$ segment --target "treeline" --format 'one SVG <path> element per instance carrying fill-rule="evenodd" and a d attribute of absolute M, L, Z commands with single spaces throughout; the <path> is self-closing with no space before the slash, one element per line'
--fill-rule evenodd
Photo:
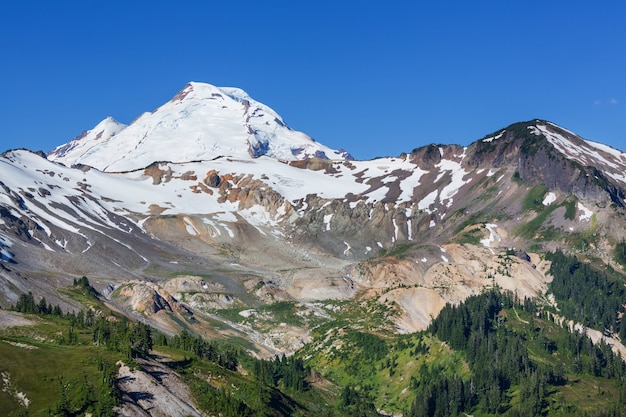
<path fill-rule="evenodd" d="M 101 314 L 97 315 L 93 309 L 81 310 L 77 313 L 70 311 L 64 314 L 59 305 L 51 306 L 43 296 L 37 303 L 31 291 L 26 294 L 21 294 L 16 303 L 11 309 L 19 312 L 32 314 L 57 316 L 68 321 L 69 325 L 67 332 L 59 341 L 63 344 L 75 345 L 80 343 L 78 335 L 78 330 L 91 330 L 93 344 L 105 346 L 111 350 L 122 353 L 129 359 L 147 356 L 153 345 L 152 332 L 149 326 L 139 322 L 131 322 L 126 317 L 113 315 L 105 317 Z M 78 279 L 74 279 L 73 288 L 84 294 L 88 294 L 97 297 L 98 293 L 91 285 L 85 276 Z"/>
<path fill-rule="evenodd" d="M 23 313 L 45 315 L 49 315 L 62 316 L 63 314 L 59 305 L 55 305 L 54 307 L 46 301 L 45 297 L 43 297 L 36 303 L 32 292 L 28 292 L 27 294 L 22 294 L 20 295 L 16 304 L 11 307 L 11 310 Z"/>
<path fill-rule="evenodd" d="M 141 357 L 146 357 L 150 352 L 153 346 L 152 332 L 149 326 L 140 322 L 131 322 L 124 318 L 113 320 L 103 317 L 98 317 L 91 327 L 93 343 L 97 345 L 103 345 L 114 351 L 122 353 L 129 359 Z"/>
<path fill-rule="evenodd" d="M 30 291 L 26 294 L 21 294 L 15 304 L 11 306 L 11 310 L 31 314 L 48 315 L 63 316 L 63 313 L 59 305 L 53 306 L 47 302 L 45 297 L 42 297 L 37 303 L 35 300 L 33 295 Z M 87 277 L 84 276 L 79 279 L 73 279 L 73 288 L 78 290 L 86 294 L 89 294 L 96 297 L 100 294 L 91 286 Z"/>
<path fill-rule="evenodd" d="M 155 338 L 155 345 L 167 346 L 187 352 L 191 353 L 200 359 L 212 362 L 228 370 L 236 370 L 239 364 L 239 357 L 244 353 L 241 349 L 228 343 L 215 341 L 206 340 L 199 336 L 194 336 L 186 330 L 183 330 L 177 335 L 170 337 L 160 334 Z"/>
<path fill-rule="evenodd" d="M 310 385 L 307 379 L 310 375 L 310 368 L 305 366 L 303 360 L 299 358 L 279 356 L 272 360 L 263 360 L 251 358 L 247 359 L 252 362 L 252 374 L 256 380 L 267 386 L 284 389 L 288 391 L 297 392 L 303 392 L 309 389 Z"/>
<path fill-rule="evenodd" d="M 550 273 L 553 277 L 553 281 L 549 285 L 550 290 L 554 295 L 563 316 L 592 328 L 611 331 L 619 334 L 622 340 L 626 340 L 626 326 L 621 318 L 625 312 L 626 298 L 626 289 L 623 282 L 619 282 L 617 278 L 618 274 L 609 266 L 604 270 L 599 270 L 587 263 L 579 261 L 575 256 L 565 255 L 561 250 L 547 255 L 547 259 L 551 261 Z"/>
<path fill-rule="evenodd" d="M 418 375 L 411 380 L 412 387 L 416 395 L 408 415 L 414 417 L 431 416 L 455 416 L 474 413 L 505 414 L 509 416 L 540 416 L 545 414 L 552 387 L 567 384 L 566 372 L 600 376 L 622 382 L 626 376 L 625 363 L 605 344 L 593 345 L 589 339 L 577 332 L 555 341 L 530 322 L 521 335 L 506 324 L 508 313 L 514 308 L 535 310 L 534 304 L 523 305 L 516 302 L 508 295 L 493 290 L 477 296 L 472 296 L 458 306 L 447 305 L 427 330 L 454 349 L 462 352 L 470 368 L 471 377 L 464 379 L 454 375 L 447 375 L 444 369 L 431 365 L 422 367 Z M 546 360 L 532 361 L 527 348 L 529 344 L 541 349 L 540 356 L 548 357 L 558 352 L 563 358 L 572 358 L 571 368 Z M 619 403 L 607 405 L 607 410 L 618 410 L 626 404 L 626 390 L 621 386 Z M 516 400 L 511 402 L 512 392 L 516 392 Z"/>
<path fill-rule="evenodd" d="M 197 394 L 200 406 L 223 417 L 258 416 L 272 416 L 281 414 L 276 411 L 288 399 L 280 390 L 301 394 L 310 388 L 308 378 L 310 370 L 301 359 L 280 357 L 273 360 L 261 360 L 252 357 L 241 348 L 222 341 L 206 340 L 185 330 L 174 336 L 167 336 L 158 332 L 154 334 L 150 327 L 143 323 L 114 314 L 105 314 L 92 308 L 75 312 L 71 311 L 64 314 L 58 306 L 50 306 L 43 297 L 38 302 L 31 293 L 21 295 L 12 309 L 20 312 L 43 315 L 55 315 L 67 323 L 67 329 L 58 342 L 67 345 L 77 345 L 92 344 L 124 355 L 131 364 L 134 359 L 147 356 L 155 344 L 187 352 L 192 355 L 192 362 L 197 360 L 211 362 L 227 370 L 237 372 L 243 361 L 248 371 L 254 379 L 249 386 L 258 386 L 243 399 L 224 388 L 220 389 L 190 377 L 187 381 Z M 91 385 L 85 376 L 58 377 L 60 392 L 58 402 L 48 410 L 50 415 L 67 416 L 80 415 L 87 411 L 96 416 L 113 416 L 113 407 L 121 402 L 121 394 L 116 384 L 118 366 L 98 358 L 98 368 L 102 376 L 101 385 Z M 86 276 L 74 281 L 72 289 L 83 295 L 98 297 L 98 293 L 93 289 Z"/>

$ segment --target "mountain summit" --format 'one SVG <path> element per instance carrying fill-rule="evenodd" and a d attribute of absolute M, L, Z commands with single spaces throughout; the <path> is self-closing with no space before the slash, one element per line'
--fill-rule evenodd
<path fill-rule="evenodd" d="M 222 157 L 245 159 L 267 156 L 286 161 L 299 160 L 314 157 L 325 159 L 352 159 L 347 153 L 331 149 L 317 142 L 307 135 L 291 129 L 273 109 L 254 100 L 244 91 L 238 88 L 218 87 L 203 83 L 191 82 L 168 102 L 151 113 L 146 112 L 127 127 L 108 117 L 91 130 L 84 133 L 68 143 L 54 149 L 48 155 L 49 159 L 70 166 L 77 164 L 89 165 L 103 171 L 114 172 L 128 171 L 143 168 L 156 161 L 181 162 L 216 159 Z"/>

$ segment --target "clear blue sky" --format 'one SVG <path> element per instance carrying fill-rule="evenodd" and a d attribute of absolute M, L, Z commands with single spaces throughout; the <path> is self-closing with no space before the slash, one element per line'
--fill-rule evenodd
<path fill-rule="evenodd" d="M 588 138 L 626 151 L 626 1 L 549 1 L 247 1 L 25 1 L 4 1 L 0 7 L 0 150 L 19 147 L 46 151 L 71 139 L 109 115 L 124 123 L 165 103 L 190 80 L 239 87 L 280 113 L 288 124 L 332 148 L 344 148 L 360 159 L 397 154 L 430 143 L 456 143 L 465 145 L 511 123 L 536 118 L 547 119 Z"/>

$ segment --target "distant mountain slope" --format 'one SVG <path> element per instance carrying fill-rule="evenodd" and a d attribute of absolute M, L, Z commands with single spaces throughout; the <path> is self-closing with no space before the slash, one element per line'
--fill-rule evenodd
<path fill-rule="evenodd" d="M 350 158 L 347 153 L 333 150 L 316 142 L 310 137 L 287 126 L 279 115 L 270 108 L 252 99 L 242 90 L 235 88 L 219 88 L 208 84 L 191 82 L 171 100 L 151 113 L 144 113 L 127 127 L 108 118 L 89 131 L 67 144 L 57 147 L 48 154 L 48 159 L 68 165 L 81 164 L 92 166 L 102 171 L 117 172 L 143 168 L 156 161 L 183 162 L 214 159 L 219 157 L 254 158 L 264 155 L 283 160 L 294 160 L 314 157 L 334 159 Z"/>
<path fill-rule="evenodd" d="M 608 199 L 622 207 L 625 203 L 626 175 L 626 153 L 597 143 L 585 140 L 569 131 L 549 122 L 535 120 L 529 122 L 517 123 L 488 136 L 472 145 L 475 150 L 472 160 L 476 163 L 489 163 L 495 166 L 508 165 L 515 165 L 521 179 L 533 184 L 543 183 L 550 188 L 555 188 L 563 192 L 575 194 L 582 198 L 590 198 L 594 200 L 604 200 Z"/>

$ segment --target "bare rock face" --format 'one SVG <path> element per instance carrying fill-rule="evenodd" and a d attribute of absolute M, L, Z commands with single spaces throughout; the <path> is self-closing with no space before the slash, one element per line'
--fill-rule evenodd
<path fill-rule="evenodd" d="M 423 169 L 432 169 L 442 162 L 442 159 L 451 158 L 455 155 L 460 155 L 464 153 L 464 148 L 459 145 L 440 145 L 431 144 L 415 149 L 408 155 L 410 161 Z"/>
<path fill-rule="evenodd" d="M 426 329 L 433 317 L 437 316 L 446 303 L 445 299 L 433 289 L 418 287 L 416 288 L 396 289 L 383 294 L 377 301 L 384 304 L 392 303 L 396 305 L 401 312 L 394 320 L 398 333 L 409 333 Z"/>
<path fill-rule="evenodd" d="M 29 219 L 21 219 L 12 214 L 11 211 L 4 207 L 0 207 L 0 220 L 5 227 L 14 236 L 24 241 L 31 241 L 32 235 L 42 233 L 41 227 L 31 220 Z M 14 201 L 19 205 L 24 205 L 23 200 L 17 196 L 14 196 Z M 2 186 L 1 181 L 0 186 Z"/>
<path fill-rule="evenodd" d="M 310 196 L 294 209 L 301 214 L 294 222 L 293 239 L 300 243 L 315 242 L 322 248 L 336 255 L 344 256 L 353 259 L 365 259 L 377 253 L 379 249 L 391 247 L 396 241 L 409 241 L 428 229 L 428 225 L 431 218 L 429 214 L 421 212 L 408 204 L 398 205 L 381 201 L 373 203 L 361 201 L 357 203 L 336 200 L 326 201 L 316 196 Z M 319 208 L 315 210 L 299 211 L 302 206 Z"/>
<path fill-rule="evenodd" d="M 525 152 L 520 154 L 519 167 L 519 172 L 520 178 L 532 184 L 544 184 L 568 194 L 576 194 L 586 199 L 606 199 L 608 196 L 605 189 L 600 186 L 603 179 L 596 176 L 595 181 L 590 181 L 589 177 L 589 173 L 585 167 L 560 157 L 554 150 L 546 146 L 531 147 Z"/>
<path fill-rule="evenodd" d="M 291 209 L 291 205 L 284 197 L 260 180 L 252 177 L 251 175 L 230 177 L 224 175 L 224 180 L 219 184 L 220 196 L 220 200 L 224 202 L 226 201 L 238 204 L 240 210 L 249 209 L 255 206 L 261 206 L 272 215 L 278 217 L 279 211 L 289 212 Z"/>
<path fill-rule="evenodd" d="M 291 285 L 285 290 L 297 299 L 311 301 L 315 300 L 336 299 L 348 299 L 353 297 L 359 288 L 347 277 L 335 276 L 323 276 L 318 273 L 313 278 L 308 271 L 303 271 L 295 274 Z"/>
<path fill-rule="evenodd" d="M 162 311 L 183 314 L 181 313 L 192 314 L 190 310 L 185 307 L 168 292 L 161 287 L 153 283 L 142 281 L 132 281 L 120 287 L 117 291 L 117 297 L 125 299 L 127 304 L 136 312 L 149 315 L 158 313 Z"/>
<path fill-rule="evenodd" d="M 432 317 L 436 317 L 446 303 L 458 304 L 470 296 L 481 292 L 486 288 L 497 286 L 516 295 L 521 299 L 544 293 L 550 280 L 545 274 L 547 267 L 543 264 L 539 267 L 514 255 L 504 255 L 500 252 L 492 252 L 488 248 L 469 245 L 450 244 L 437 248 L 430 247 L 403 260 L 392 258 L 383 258 L 375 262 L 364 262 L 352 267 L 349 275 L 363 290 L 368 297 L 376 297 L 380 303 L 395 305 L 399 313 L 394 319 L 398 332 L 411 332 L 423 330 L 428 326 Z"/>
<path fill-rule="evenodd" d="M 242 303 L 226 291 L 224 285 L 210 281 L 201 277 L 189 276 L 181 276 L 169 280 L 163 284 L 163 288 L 169 293 L 174 295 L 175 299 L 180 300 L 190 307 L 204 311 L 218 309 L 231 308 L 240 305 Z"/>
<path fill-rule="evenodd" d="M 178 294 L 192 292 L 217 292 L 224 291 L 224 286 L 218 283 L 213 282 L 201 277 L 188 275 L 190 276 L 179 276 L 169 280 L 163 284 L 163 288 L 171 294 Z"/>
<path fill-rule="evenodd" d="M 153 178 L 153 185 L 158 185 L 164 182 L 170 181 L 172 177 L 172 169 L 166 163 L 160 162 L 154 162 L 149 166 L 144 169 L 144 174 Z"/>
<path fill-rule="evenodd" d="M 123 394 L 122 403 L 117 410 L 121 415 L 132 417 L 152 416 L 157 417 L 185 417 L 190 416 L 199 417 L 203 415 L 197 408 L 187 385 L 183 382 L 181 377 L 168 366 L 159 361 L 167 358 L 160 358 L 156 359 L 137 359 L 142 368 L 138 369 L 131 369 L 121 362 L 118 376 L 119 380 L 119 387 Z"/>

